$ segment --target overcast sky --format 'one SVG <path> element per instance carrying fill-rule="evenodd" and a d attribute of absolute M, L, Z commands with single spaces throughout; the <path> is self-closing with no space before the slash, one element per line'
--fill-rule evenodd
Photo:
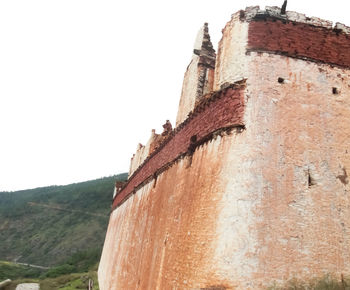
<path fill-rule="evenodd" d="M 128 171 L 130 159 L 138 143 L 146 143 L 153 128 L 160 132 L 166 118 L 174 124 L 185 70 L 190 60 L 194 41 L 198 30 L 207 21 L 215 49 L 221 36 L 221 30 L 234 12 L 247 6 L 258 5 L 262 8 L 266 6 L 282 5 L 282 0 L 257 1 L 208 0 L 167 1 L 161 0 L 138 1 L 42 0 L 2 0 L 0 6 L 0 190 L 15 190 L 50 185 L 58 185 L 98 178 Z M 289 0 L 287 9 L 350 25 L 349 12 L 349 1 L 321 1 Z"/>

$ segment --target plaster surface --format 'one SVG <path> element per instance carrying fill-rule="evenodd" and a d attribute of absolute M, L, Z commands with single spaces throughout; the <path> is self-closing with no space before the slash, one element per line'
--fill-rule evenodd
<path fill-rule="evenodd" d="M 236 133 L 230 135 L 217 138 L 197 148 L 191 159 L 187 157 L 180 160 L 157 178 L 140 189 L 112 213 L 108 229 L 99 269 L 99 281 L 101 289 L 197 289 L 220 285 L 229 286 L 218 274 L 218 265 L 212 261 L 215 253 L 216 243 L 218 239 L 216 228 L 219 211 L 217 205 L 220 201 L 227 181 L 221 177 L 228 150 Z"/>
<path fill-rule="evenodd" d="M 227 98 L 209 99 L 206 106 L 198 105 L 188 119 L 179 125 L 171 136 L 144 164 L 115 199 L 99 269 L 100 289 L 230 289 L 265 289 L 275 283 L 282 286 L 290 279 L 296 279 L 304 282 L 328 274 L 339 280 L 343 276 L 350 276 L 350 147 L 350 71 L 345 58 L 340 57 L 348 43 L 347 28 L 340 25 L 342 31 L 333 31 L 331 23 L 315 18 L 307 18 L 300 14 L 288 12 L 286 18 L 301 19 L 302 27 L 281 21 L 256 23 L 250 28 L 256 17 L 266 17 L 266 13 L 281 18 L 276 7 L 269 8 L 265 13 L 254 7 L 242 12 L 236 13 L 225 27 L 216 60 L 214 89 L 218 90 L 244 78 L 244 88 L 236 91 L 230 87 L 222 91 Z M 329 50 L 321 50 L 318 55 L 306 47 L 302 32 L 304 25 L 309 25 L 308 37 L 317 44 L 318 31 L 327 40 L 341 41 L 332 50 L 332 41 L 328 42 Z M 224 124 L 241 124 L 240 129 L 211 134 L 218 128 L 224 128 Z M 279 42 L 276 35 L 285 29 L 290 31 L 289 36 Z M 190 140 L 196 135 L 205 141 L 193 147 Z M 265 41 L 261 35 L 265 35 L 270 41 Z"/>

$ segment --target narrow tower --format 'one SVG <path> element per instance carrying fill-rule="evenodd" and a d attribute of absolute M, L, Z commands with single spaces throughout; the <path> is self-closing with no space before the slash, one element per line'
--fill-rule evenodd
<path fill-rule="evenodd" d="M 207 23 L 205 23 L 198 33 L 195 43 L 193 51 L 192 59 L 185 73 L 180 100 L 176 122 L 176 127 L 187 118 L 187 116 L 194 108 L 204 95 L 212 91 L 214 78 L 215 60 L 216 55 L 211 42 Z"/>

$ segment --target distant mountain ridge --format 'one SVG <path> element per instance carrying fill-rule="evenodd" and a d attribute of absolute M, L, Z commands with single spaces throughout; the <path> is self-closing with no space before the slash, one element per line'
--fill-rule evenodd
<path fill-rule="evenodd" d="M 53 186 L 10 192 L 0 192 L 0 260 L 14 261 L 44 266 L 56 266 L 66 261 L 72 256 L 80 252 L 89 252 L 100 253 L 103 244 L 108 221 L 115 181 L 127 180 L 127 173 L 63 186 Z"/>

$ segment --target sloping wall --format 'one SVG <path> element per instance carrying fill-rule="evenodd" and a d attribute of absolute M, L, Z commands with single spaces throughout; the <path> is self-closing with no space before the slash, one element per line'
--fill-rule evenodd
<path fill-rule="evenodd" d="M 203 100 L 182 124 L 179 125 L 168 137 L 145 161 L 129 178 L 126 184 L 114 199 L 113 204 L 113 209 L 117 207 L 137 189 L 148 183 L 151 179 L 156 178 L 159 173 L 165 170 L 185 154 L 192 154 L 195 148 L 207 140 L 212 138 L 219 130 L 229 130 L 234 127 L 243 127 L 242 119 L 244 110 L 243 97 L 245 87 L 244 82 L 238 83 Z"/>
<path fill-rule="evenodd" d="M 350 275 L 350 116 L 350 63 L 345 55 L 350 45 L 349 29 L 339 24 L 334 28 L 329 22 L 295 13 L 279 14 L 279 8 L 271 7 L 263 11 L 256 6 L 234 14 L 224 30 L 216 61 L 214 89 L 221 90 L 204 99 L 161 145 L 133 174 L 115 198 L 99 270 L 99 281 L 102 290 L 109 289 L 264 289 L 275 284 L 284 286 L 290 278 L 305 281 L 328 274 L 338 280 Z M 319 49 L 317 54 L 307 43 L 325 43 L 329 49 Z"/>
<path fill-rule="evenodd" d="M 218 274 L 219 266 L 213 262 L 218 242 L 217 224 L 222 196 L 228 180 L 224 170 L 228 156 L 232 153 L 230 148 L 235 145 L 235 140 L 242 134 L 234 130 L 230 134 L 224 133 L 197 148 L 192 157 L 187 156 L 181 159 L 151 182 L 141 188 L 112 213 L 99 270 L 99 281 L 101 289 L 175 289 L 194 289 L 208 287 L 216 285 L 229 286 Z"/>
<path fill-rule="evenodd" d="M 274 281 L 282 283 L 294 278 L 305 281 L 328 274 L 340 281 L 342 275 L 350 276 L 350 187 L 348 175 L 350 168 L 350 70 L 318 63 L 305 61 L 267 53 L 251 53 L 249 63 L 251 67 L 247 89 L 249 96 L 246 106 L 245 124 L 247 137 L 246 141 L 254 157 L 250 161 L 250 170 L 256 174 L 245 190 L 247 199 L 242 198 L 242 209 L 251 223 L 246 238 L 252 246 L 246 256 L 254 257 L 255 263 L 250 277 L 254 282 L 254 289 L 266 287 Z M 234 257 L 233 249 L 228 247 L 221 258 Z M 248 161 L 243 155 L 240 163 L 244 164 Z M 227 191 L 233 190 L 233 186 L 229 185 Z M 228 203 L 226 211 L 231 211 Z"/>

